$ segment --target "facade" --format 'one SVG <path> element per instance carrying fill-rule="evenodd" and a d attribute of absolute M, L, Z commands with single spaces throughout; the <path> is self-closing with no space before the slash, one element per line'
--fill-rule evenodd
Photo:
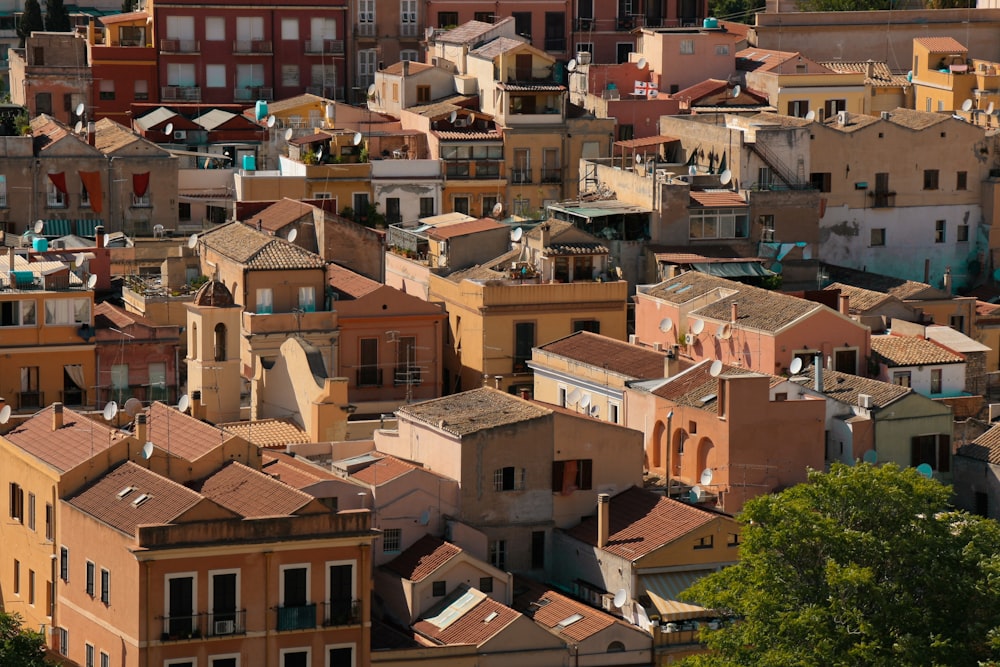
<path fill-rule="evenodd" d="M 930 398 L 941 398 L 961 395 L 965 390 L 966 365 L 964 356 L 930 340 L 912 336 L 890 334 L 871 337 L 873 357 L 878 369 L 877 379 L 909 387 Z"/>
<path fill-rule="evenodd" d="M 620 63 L 629 61 L 629 53 L 637 50 L 636 43 L 641 43 L 643 36 L 637 34 L 639 28 L 683 28 L 698 27 L 709 16 L 708 3 L 698 2 L 665 0 L 646 3 L 642 5 L 627 3 L 604 3 L 585 0 L 577 5 L 573 32 L 574 52 L 587 52 L 594 63 Z"/>
<path fill-rule="evenodd" d="M 954 476 L 955 502 L 958 507 L 987 517 L 996 518 L 1000 515 L 1000 460 L 1000 433 L 995 425 L 980 436 L 973 442 L 959 448 L 953 459 L 954 467 Z"/>
<path fill-rule="evenodd" d="M 725 27 L 710 28 L 701 26 L 690 28 L 647 27 L 636 30 L 637 36 L 636 55 L 628 58 L 635 64 L 641 57 L 648 65 L 652 81 L 657 91 L 671 95 L 708 79 L 729 79 L 734 73 L 740 46 L 745 44 L 745 37 L 728 31 Z M 622 92 L 627 93 L 633 89 L 627 85 Z"/>
<path fill-rule="evenodd" d="M 851 71 L 840 71 L 829 68 L 797 52 L 776 51 L 752 47 L 736 53 L 736 65 L 749 89 L 767 95 L 770 104 L 782 114 L 803 118 L 810 112 L 820 122 L 843 111 L 857 114 L 866 113 L 865 73 Z"/>
<path fill-rule="evenodd" d="M 11 101 L 27 108 L 31 118 L 44 114 L 72 127 L 77 121 L 94 119 L 88 115 L 95 103 L 91 96 L 92 75 L 89 65 L 86 41 L 71 33 L 34 32 L 27 40 L 24 47 L 9 50 L 9 69 Z M 85 113 L 77 116 L 76 111 L 80 104 L 84 105 Z"/>
<path fill-rule="evenodd" d="M 159 100 L 158 53 L 154 43 L 151 18 L 145 10 L 100 17 L 99 21 L 104 29 L 97 28 L 92 21 L 87 28 L 86 43 L 93 85 L 90 94 L 92 119 L 108 118 L 122 125 L 131 125 L 131 119 L 127 113 L 132 104 Z"/>

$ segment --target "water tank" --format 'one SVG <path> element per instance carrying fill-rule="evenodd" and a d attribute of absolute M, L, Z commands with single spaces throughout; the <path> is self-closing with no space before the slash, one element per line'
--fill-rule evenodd
<path fill-rule="evenodd" d="M 37 237 L 32 240 L 32 247 L 35 252 L 44 252 L 48 251 L 48 239 L 41 237 Z"/>
<path fill-rule="evenodd" d="M 718 19 L 714 17 L 708 17 L 703 20 L 703 28 L 710 29 L 718 29 L 719 25 Z"/>
<path fill-rule="evenodd" d="M 268 106 L 266 100 L 257 100 L 255 106 L 255 115 L 257 120 L 260 120 L 268 116 Z"/>
<path fill-rule="evenodd" d="M 253 155 L 242 155 L 242 166 L 243 170 L 248 171 L 253 171 L 256 169 L 255 156 Z"/>

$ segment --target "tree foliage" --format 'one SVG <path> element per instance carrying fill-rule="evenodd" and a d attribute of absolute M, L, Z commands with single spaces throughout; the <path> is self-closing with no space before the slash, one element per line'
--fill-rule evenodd
<path fill-rule="evenodd" d="M 798 485 L 776 495 L 759 497 L 747 503 L 740 517 L 743 527 L 740 563 L 699 580 L 685 595 L 702 606 L 719 610 L 728 620 L 717 630 L 703 630 L 702 638 L 713 652 L 688 661 L 700 667 L 732 666 L 777 667 L 827 665 L 895 667 L 899 665 L 973 667 L 1000 657 L 1000 523 L 953 510 L 947 505 L 951 489 L 910 469 L 901 470 L 893 464 L 847 466 L 836 463 L 829 473 L 811 472 L 808 484 Z"/>
<path fill-rule="evenodd" d="M 826 12 L 835 11 L 859 11 L 886 10 L 894 8 L 892 0 L 799 0 L 797 7 L 801 11 L 811 11 L 815 12 L 822 11 Z"/>
<path fill-rule="evenodd" d="M 20 45 L 23 47 L 27 38 L 31 35 L 32 32 L 45 30 L 40 6 L 38 0 L 25 0 L 23 12 L 17 25 L 17 34 L 20 39 Z"/>
<path fill-rule="evenodd" d="M 45 29 L 50 32 L 68 32 L 72 30 L 72 26 L 69 15 L 63 0 L 47 0 L 46 4 L 45 23 Z"/>
<path fill-rule="evenodd" d="M 0 665 L 7 667 L 47 667 L 53 663 L 46 660 L 46 648 L 43 634 L 22 628 L 22 618 L 17 613 L 9 613 L 0 611 Z"/>
<path fill-rule="evenodd" d="M 754 15 L 765 8 L 766 0 L 711 0 L 709 7 L 709 14 L 720 19 L 741 23 L 753 24 L 754 20 Z"/>

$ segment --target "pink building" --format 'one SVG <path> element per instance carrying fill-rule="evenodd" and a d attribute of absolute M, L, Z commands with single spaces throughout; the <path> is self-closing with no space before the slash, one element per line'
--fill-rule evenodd
<path fill-rule="evenodd" d="M 697 27 L 708 14 L 708 0 L 618 0 L 614 2 L 603 2 L 599 0 L 579 0 L 576 4 L 576 20 L 573 27 L 573 51 L 590 51 L 594 63 L 619 63 L 628 61 L 629 53 L 636 50 L 636 34 L 634 30 L 638 28 L 666 28 Z"/>
<path fill-rule="evenodd" d="M 636 295 L 636 337 L 641 344 L 675 347 L 679 353 L 697 360 L 714 360 L 766 374 L 787 374 L 793 359 L 801 356 L 807 363 L 820 351 L 829 367 L 845 373 L 864 374 L 870 353 L 870 330 L 843 313 L 818 303 L 691 270 L 648 288 L 642 288 Z"/>

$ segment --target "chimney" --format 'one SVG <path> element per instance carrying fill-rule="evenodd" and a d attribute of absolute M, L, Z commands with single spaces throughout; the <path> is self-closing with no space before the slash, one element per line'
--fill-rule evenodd
<path fill-rule="evenodd" d="M 814 358 L 814 372 L 815 376 L 814 380 L 814 389 L 819 392 L 823 392 L 824 383 L 823 372 L 823 358 L 822 351 L 816 351 Z"/>
<path fill-rule="evenodd" d="M 90 146 L 95 146 L 96 142 L 96 125 L 93 121 L 87 123 L 87 132 L 88 142 Z"/>
<path fill-rule="evenodd" d="M 104 247 L 104 227 L 101 225 L 95 226 L 96 246 L 99 249 Z"/>
<path fill-rule="evenodd" d="M 547 247 L 549 243 L 550 238 L 549 234 L 550 230 L 548 223 L 543 223 L 540 227 L 540 236 L 541 248 L 543 249 Z"/>
<path fill-rule="evenodd" d="M 870 79 L 874 78 L 875 72 L 875 62 L 870 59 L 866 63 L 866 78 Z"/>
<path fill-rule="evenodd" d="M 731 302 L 731 323 L 736 324 L 738 317 L 738 302 Z"/>
<path fill-rule="evenodd" d="M 846 294 L 840 293 L 838 299 L 838 309 L 840 313 L 848 317 L 850 313 L 849 299 L 851 298 Z"/>
<path fill-rule="evenodd" d="M 147 415 L 144 413 L 136 414 L 135 436 L 141 447 L 148 441 L 147 422 Z"/>
<path fill-rule="evenodd" d="M 607 544 L 609 540 L 610 530 L 610 494 L 603 493 L 598 495 L 598 547 L 603 549 Z"/>
<path fill-rule="evenodd" d="M 57 402 L 53 404 L 52 430 L 55 431 L 63 427 L 64 420 L 63 419 L 63 403 Z"/>
<path fill-rule="evenodd" d="M 948 265 L 945 269 L 943 277 L 943 290 L 950 295 L 952 292 L 952 280 L 951 269 Z"/>
<path fill-rule="evenodd" d="M 14 246 L 10 246 L 8 250 L 8 272 L 11 273 L 15 271 L 15 259 L 16 255 Z"/>
<path fill-rule="evenodd" d="M 402 63 L 402 74 L 404 78 L 408 76 L 409 74 L 409 61 L 407 60 L 403 60 Z"/>
<path fill-rule="evenodd" d="M 523 388 L 519 390 L 520 398 L 526 400 L 531 400 L 531 392 L 528 388 Z"/>
<path fill-rule="evenodd" d="M 201 411 L 201 402 L 202 394 L 201 390 L 193 390 L 190 395 L 190 402 L 191 416 L 199 420 L 202 418 Z"/>

